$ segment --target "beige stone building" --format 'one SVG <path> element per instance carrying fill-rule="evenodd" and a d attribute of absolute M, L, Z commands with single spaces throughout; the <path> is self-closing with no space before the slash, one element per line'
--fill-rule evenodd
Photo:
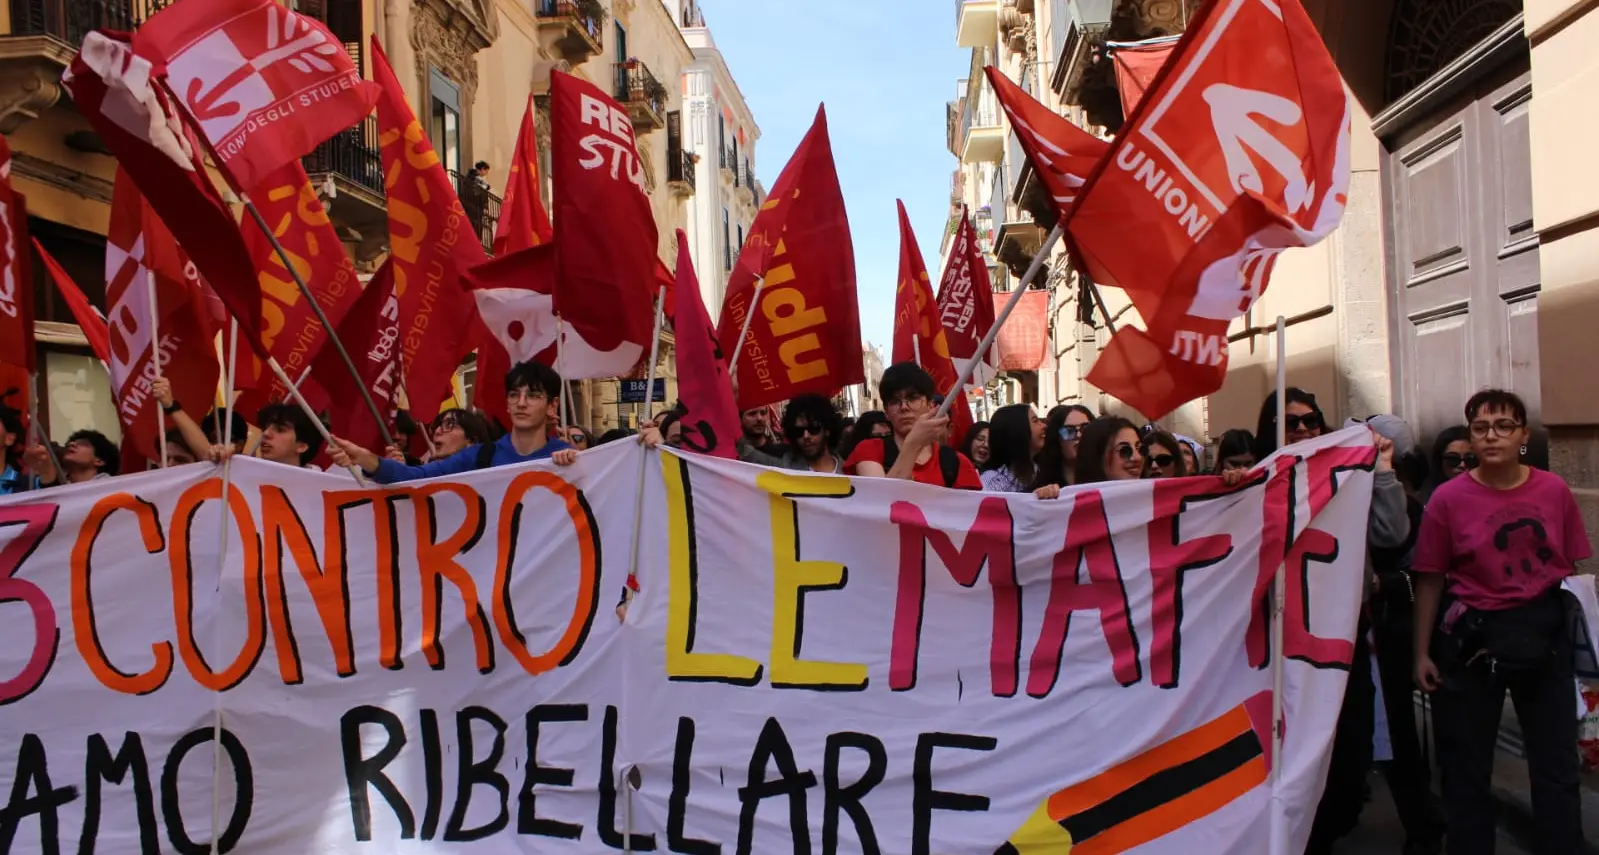
<path fill-rule="evenodd" d="M 1510 387 L 1527 399 L 1546 435 L 1551 467 L 1573 483 L 1592 531 L 1599 535 L 1599 381 L 1586 368 L 1599 311 L 1599 170 L 1587 153 L 1599 124 L 1599 6 L 1580 0 L 1303 0 L 1346 81 L 1354 103 L 1351 196 L 1343 225 L 1322 244 L 1282 255 L 1269 292 L 1231 333 L 1229 377 L 1222 391 L 1171 416 L 1172 427 L 1210 438 L 1230 427 L 1254 427 L 1260 403 L 1270 389 L 1276 356 L 1270 326 L 1278 315 L 1287 317 L 1289 381 L 1316 393 L 1332 418 L 1394 411 L 1412 421 L 1425 442 L 1442 427 L 1463 421 L 1461 407 L 1471 392 L 1489 385 Z M 956 5 L 958 43 L 1008 59 L 1006 70 L 1048 103 L 1096 131 L 1113 132 L 1124 119 L 1103 43 L 1179 33 L 1198 4 L 1195 0 L 966 0 Z M 1040 372 L 1039 404 L 1081 399 L 1101 410 L 1119 407 L 1080 381 L 1107 336 L 1101 325 L 1078 324 L 1077 285 L 1060 258 L 1050 260 L 1055 363 Z M 1008 166 L 1007 214 L 1029 222 L 1026 230 L 994 225 L 996 253 L 1027 252 L 1038 229 L 1023 215 L 1034 187 L 1027 169 L 988 154 Z M 988 134 L 1015 146 L 1003 124 L 952 120 L 951 147 L 981 154 Z M 1113 316 L 1125 310 L 1119 293 L 1106 291 Z M 957 102 L 951 112 L 982 118 L 981 111 Z M 963 157 L 961 170 L 970 174 L 977 162 Z"/>
<path fill-rule="evenodd" d="M 623 104 L 633 120 L 659 234 L 658 254 L 671 264 L 675 259 L 674 230 L 688 227 L 686 204 L 695 183 L 684 178 L 681 132 L 682 73 L 695 57 L 679 28 L 678 7 L 656 0 L 291 0 L 297 10 L 323 20 L 370 77 L 369 38 L 376 33 L 446 169 L 483 214 L 479 227 L 486 248 L 491 241 L 519 126 L 529 95 L 538 100 L 541 151 L 548 152 L 547 94 L 551 69 L 569 71 L 601 86 Z M 32 231 L 94 301 L 104 304 L 104 246 L 114 162 L 62 92 L 58 78 L 86 32 L 96 27 L 131 29 L 167 3 L 158 0 L 10 0 L 0 6 L 0 126 L 17 155 L 15 182 L 29 198 Z M 375 119 L 324 143 L 304 161 L 359 269 L 370 273 L 387 252 L 387 222 Z M 61 300 L 39 270 L 35 281 L 45 383 L 44 400 L 52 434 L 60 438 L 78 426 L 116 427 L 107 383 Z M 617 382 L 574 383 L 579 420 L 599 430 L 628 422 L 634 407 L 621 403 Z M 670 334 L 666 335 L 657 376 L 667 377 L 666 396 L 676 398 Z M 478 161 L 490 164 L 488 193 L 476 188 L 469 175 Z M 461 372 L 458 394 L 466 395 L 474 379 L 470 360 Z"/>

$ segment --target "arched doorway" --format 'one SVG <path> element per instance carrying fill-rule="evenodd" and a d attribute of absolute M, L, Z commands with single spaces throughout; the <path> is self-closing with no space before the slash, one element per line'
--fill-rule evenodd
<path fill-rule="evenodd" d="M 1423 437 L 1462 420 L 1461 407 L 1472 392 L 1489 385 L 1517 390 L 1536 411 L 1539 390 L 1537 324 L 1539 277 L 1538 236 L 1533 227 L 1528 115 L 1532 95 L 1528 50 L 1521 29 L 1521 4 L 1515 0 L 1401 0 L 1395 5 L 1386 59 L 1385 95 L 1390 104 L 1373 123 L 1385 147 L 1383 174 L 1395 403 Z"/>

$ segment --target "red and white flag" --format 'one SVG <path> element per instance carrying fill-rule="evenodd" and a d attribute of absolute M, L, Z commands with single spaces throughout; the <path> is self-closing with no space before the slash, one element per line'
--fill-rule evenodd
<path fill-rule="evenodd" d="M 336 329 L 360 375 L 360 382 L 370 393 L 379 411 L 392 423 L 397 407 L 400 372 L 400 302 L 396 294 L 392 258 L 382 263 Z M 343 362 L 332 348 L 324 347 L 313 363 L 313 375 L 317 377 L 330 400 L 332 429 L 340 437 L 368 449 L 378 448 L 382 441 L 382 433 Z"/>
<path fill-rule="evenodd" d="M 0 135 L 0 362 L 15 366 L 29 373 L 34 372 L 36 350 L 34 334 L 33 288 L 30 263 L 26 205 L 22 194 L 16 193 L 11 182 L 12 160 L 11 150 L 4 137 Z"/>
<path fill-rule="evenodd" d="M 728 459 L 737 459 L 735 444 L 741 430 L 739 413 L 734 402 L 731 380 L 716 333 L 704 304 L 685 233 L 678 229 L 677 283 L 672 290 L 677 321 L 674 327 L 678 372 L 683 448 Z"/>
<path fill-rule="evenodd" d="M 110 357 L 108 368 L 124 439 L 147 458 L 158 459 L 158 428 L 164 423 L 150 385 L 158 375 L 168 377 L 176 400 L 187 403 L 193 412 L 204 413 L 216 393 L 219 370 L 197 271 L 163 224 L 145 202 L 130 178 L 119 168 L 115 182 L 106 245 L 106 299 Z"/>
<path fill-rule="evenodd" d="M 974 421 L 965 390 L 956 388 L 959 377 L 950 354 L 947 336 L 940 319 L 930 280 L 903 201 L 898 201 L 898 210 L 901 246 L 891 358 L 895 363 L 916 362 L 931 376 L 939 394 L 958 396 L 950 411 L 950 445 L 960 446 Z"/>
<path fill-rule="evenodd" d="M 219 166 L 240 189 L 250 190 L 279 168 L 311 152 L 318 144 L 360 121 L 370 112 L 379 94 L 375 85 L 362 79 L 352 57 L 323 24 L 273 0 L 179 0 L 142 23 L 134 39 L 135 51 L 152 62 L 156 76 L 166 80 L 217 156 Z"/>
<path fill-rule="evenodd" d="M 1005 111 L 1019 142 L 1048 194 L 1051 206 L 1062 220 L 1068 214 L 1089 175 L 1108 149 L 1108 144 L 1043 105 L 991 65 L 985 71 L 1001 107 Z"/>
<path fill-rule="evenodd" d="M 1067 222 L 1067 237 L 1073 256 L 1095 282 L 1123 288 L 1146 323 L 1146 331 L 1124 325 L 1099 357 L 1088 380 L 1153 419 L 1221 387 L 1227 369 L 1227 327 L 1254 303 L 1267 286 L 1276 257 L 1286 248 L 1312 245 L 1327 236 L 1342 220 L 1349 180 L 1350 111 L 1343 81 L 1319 34 L 1297 0 L 1218 0 L 1203 5 L 1173 54 L 1083 190 Z"/>
<path fill-rule="evenodd" d="M 978 345 L 994 324 L 995 314 L 993 291 L 986 260 L 968 213 L 963 206 L 960 222 L 953 240 L 937 296 L 937 311 L 946 339 L 950 356 L 959 372 L 975 355 Z M 998 364 L 998 353 L 996 348 L 991 348 L 984 361 L 973 374 L 971 384 L 981 386 L 993 377 L 993 366 Z"/>
<path fill-rule="evenodd" d="M 561 353 L 562 373 L 571 378 L 625 375 L 651 347 L 658 232 L 645 188 L 643 169 L 628 112 L 593 84 L 557 70 L 551 79 L 551 175 L 554 191 L 556 285 L 552 308 L 560 317 L 564 333 Z"/>
<path fill-rule="evenodd" d="M 200 273 L 239 324 L 241 338 L 258 353 L 263 352 L 258 333 L 261 328 L 262 297 L 250 255 L 234 217 L 207 175 L 197 140 L 177 116 L 178 109 L 152 79 L 151 62 L 132 52 L 125 34 L 90 32 L 63 79 L 80 111 L 163 222 L 185 249 Z"/>
<path fill-rule="evenodd" d="M 111 359 L 111 351 L 106 319 L 59 264 L 34 237 L 32 243 L 53 283 L 66 302 L 91 350 L 102 363 L 109 366 Z"/>

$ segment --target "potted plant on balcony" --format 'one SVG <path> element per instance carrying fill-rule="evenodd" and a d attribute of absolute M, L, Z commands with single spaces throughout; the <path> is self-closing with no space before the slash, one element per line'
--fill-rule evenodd
<path fill-rule="evenodd" d="M 664 85 L 652 76 L 647 76 L 644 82 L 644 95 L 658 113 L 667 102 L 668 92 Z"/>

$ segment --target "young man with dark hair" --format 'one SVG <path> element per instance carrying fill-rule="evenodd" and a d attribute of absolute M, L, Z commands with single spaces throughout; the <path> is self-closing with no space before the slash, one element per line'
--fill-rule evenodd
<path fill-rule="evenodd" d="M 549 426 L 555 416 L 561 389 L 561 377 L 552 369 L 536 362 L 524 362 L 513 367 L 506 376 L 507 409 L 513 429 L 494 443 L 470 446 L 452 455 L 414 467 L 376 454 L 337 437 L 331 455 L 339 466 L 358 465 L 365 475 L 378 483 L 387 484 L 458 474 L 485 468 L 551 459 L 558 465 L 571 465 L 579 453 L 563 440 L 549 437 Z"/>
<path fill-rule="evenodd" d="M 262 408 L 257 418 L 262 434 L 256 454 L 264 460 L 302 468 L 314 468 L 311 464 L 323 448 L 323 437 L 308 415 L 300 407 L 287 403 L 274 403 Z"/>
<path fill-rule="evenodd" d="M 100 432 L 86 429 L 74 432 L 58 456 L 64 473 L 58 471 L 52 466 L 48 450 L 42 445 L 32 445 L 25 454 L 25 460 L 29 469 L 36 474 L 38 487 L 54 486 L 61 483 L 79 483 L 115 476 L 120 465 L 119 447 Z"/>
<path fill-rule="evenodd" d="M 957 489 L 982 490 L 982 481 L 970 460 L 948 445 L 949 418 L 937 416 L 934 402 L 937 392 L 932 376 L 912 362 L 891 365 L 883 374 L 879 388 L 884 409 L 893 427 L 893 433 L 890 437 L 865 439 L 858 444 L 845 464 L 845 472 L 864 477 L 890 477 Z"/>
<path fill-rule="evenodd" d="M 783 434 L 788 441 L 787 453 L 776 455 L 754 448 L 742 437 L 737 444 L 739 459 L 746 462 L 783 469 L 837 474 L 842 472 L 844 466 L 835 451 L 842 436 L 842 421 L 831 401 L 825 396 L 810 394 L 794 397 L 785 406 L 782 421 Z"/>
<path fill-rule="evenodd" d="M 741 412 L 742 443 L 773 457 L 780 457 L 787 453 L 788 449 L 771 436 L 771 410 L 765 405 Z"/>

